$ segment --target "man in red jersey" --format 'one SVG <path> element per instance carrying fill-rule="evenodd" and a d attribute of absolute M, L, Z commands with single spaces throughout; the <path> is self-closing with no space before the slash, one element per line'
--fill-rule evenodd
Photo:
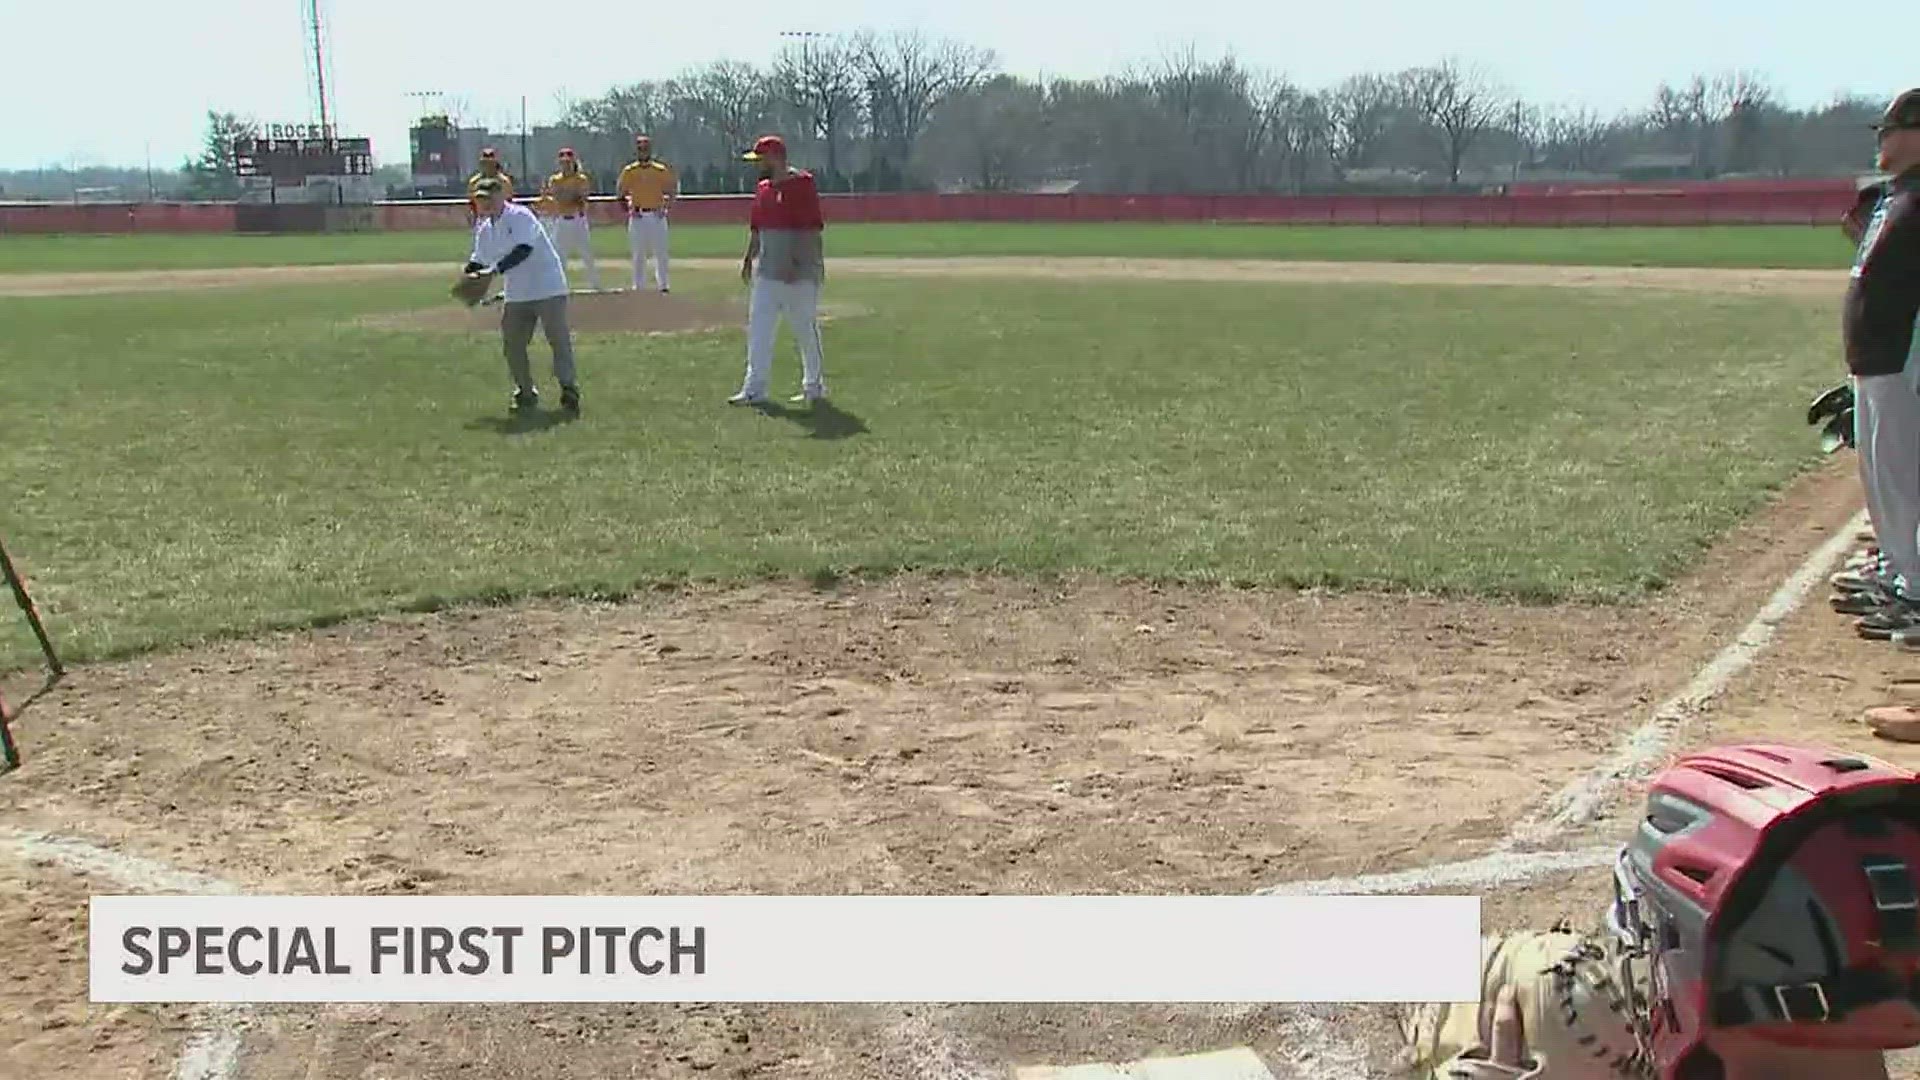
<path fill-rule="evenodd" d="M 729 399 L 731 405 L 765 405 L 773 345 L 780 317 L 784 316 L 799 345 L 803 362 L 801 393 L 791 400 L 811 404 L 824 400 L 823 353 L 817 318 L 819 292 L 824 279 L 823 218 L 818 191 L 812 173 L 789 166 L 785 143 L 778 135 L 761 137 L 743 159 L 758 165 L 761 175 L 751 208 L 749 243 L 742 264 L 742 279 L 751 285 L 746 375 L 740 392 Z"/>

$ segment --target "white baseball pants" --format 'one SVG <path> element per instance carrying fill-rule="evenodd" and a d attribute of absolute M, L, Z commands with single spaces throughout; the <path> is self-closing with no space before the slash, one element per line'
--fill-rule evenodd
<path fill-rule="evenodd" d="M 651 256 L 657 287 L 663 291 L 669 289 L 668 224 L 666 216 L 656 211 L 630 214 L 627 227 L 632 264 L 632 288 L 637 291 L 644 287 L 646 265 Z"/>
<path fill-rule="evenodd" d="M 577 251 L 585 266 L 591 289 L 598 290 L 601 286 L 591 243 L 590 221 L 585 214 L 569 218 L 559 216 L 550 221 L 550 234 L 563 264 Z"/>
<path fill-rule="evenodd" d="M 750 294 L 746 374 L 741 393 L 758 400 L 767 396 L 773 349 L 779 322 L 783 316 L 796 339 L 802 358 L 802 393 L 810 398 L 823 398 L 826 394 L 823 373 L 823 348 L 816 315 L 821 282 L 812 279 L 783 282 L 755 275 Z"/>
<path fill-rule="evenodd" d="M 1907 590 L 1920 589 L 1920 398 L 1909 374 L 1855 377 L 1855 443 L 1869 516 L 1879 546 L 1892 570 L 1901 576 Z"/>

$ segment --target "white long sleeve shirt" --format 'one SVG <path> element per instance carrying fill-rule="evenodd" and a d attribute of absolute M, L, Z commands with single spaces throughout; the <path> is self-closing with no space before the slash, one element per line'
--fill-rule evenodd
<path fill-rule="evenodd" d="M 568 294 L 570 290 L 563 263 L 545 227 L 531 210 L 517 203 L 508 203 L 497 219 L 481 218 L 476 231 L 471 261 L 491 269 L 514 248 L 523 244 L 531 247 L 531 254 L 516 266 L 506 271 L 503 294 L 506 302 L 515 303 L 537 301 Z"/>

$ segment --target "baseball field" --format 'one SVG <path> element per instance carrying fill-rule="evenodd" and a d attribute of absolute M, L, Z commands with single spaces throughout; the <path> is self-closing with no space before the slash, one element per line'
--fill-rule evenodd
<path fill-rule="evenodd" d="M 290 893 L 652 893 L 1437 891 L 1483 895 L 1488 929 L 1598 917 L 1606 848 L 1634 816 L 1632 779 L 1674 749 L 1764 734 L 1913 759 L 1852 721 L 1902 669 L 1900 655 L 1856 640 L 1813 590 L 1859 526 L 1852 454 L 1821 457 L 1803 405 L 1840 376 L 1837 304 L 1850 248 L 1837 229 L 1501 230 L 958 225 L 843 227 L 830 232 L 825 336 L 831 405 L 760 412 L 725 406 L 741 377 L 745 315 L 733 230 L 677 230 L 674 294 L 576 297 L 584 417 L 512 422 L 495 329 L 445 296 L 461 236 L 0 238 L 1 529 L 73 671 L 44 689 L 23 620 L 0 623 L 0 679 L 26 763 L 0 780 L 0 1012 L 26 1021 L 0 1048 L 0 1076 L 203 1078 L 707 1077 L 1010 1080 L 1026 1069 L 1251 1047 L 1280 1078 L 1394 1076 L 1391 1010 L 1281 1007 L 97 1007 L 86 1005 L 85 895 L 184 888 Z M 783 331 L 774 391 L 797 391 L 798 359 Z M 624 281 L 617 237 L 602 229 L 602 274 Z"/>

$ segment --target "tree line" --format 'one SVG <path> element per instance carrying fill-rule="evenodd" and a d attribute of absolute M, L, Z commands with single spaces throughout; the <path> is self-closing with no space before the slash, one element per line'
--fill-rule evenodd
<path fill-rule="evenodd" d="M 555 137 L 573 143 L 604 186 L 630 156 L 632 134 L 646 131 L 692 193 L 746 190 L 754 179 L 737 154 L 763 131 L 784 133 L 796 157 L 832 191 L 965 190 L 1000 191 L 1071 187 L 1088 192 L 1199 193 L 1481 189 L 1522 179 L 1620 175 L 1673 178 L 1839 176 L 1866 172 L 1871 166 L 1870 124 L 1882 103 L 1846 97 L 1802 108 L 1783 101 L 1764 75 L 1744 70 L 1701 75 L 1655 87 L 1642 106 L 1614 113 L 1524 100 L 1485 69 L 1451 60 L 1395 72 L 1357 74 L 1327 86 L 1309 87 L 1226 56 L 1204 57 L 1192 48 L 1168 52 L 1157 61 L 1100 79 L 1028 78 L 1004 72 L 989 49 L 914 32 L 799 39 L 780 50 L 768 65 L 717 61 L 668 78 L 641 80 L 563 104 Z M 224 148 L 249 122 L 231 113 L 211 112 L 203 153 L 154 181 L 158 194 L 230 199 L 237 191 Z M 77 179 L 57 172 L 0 177 L 8 195 L 39 194 L 50 185 L 73 188 Z M 406 179 L 391 165 L 382 173 L 400 191 Z M 144 174 L 122 178 L 129 189 L 146 187 Z"/>
<path fill-rule="evenodd" d="M 1307 87 L 1226 56 L 1205 58 L 1191 48 L 1168 53 L 1157 62 L 1098 80 L 1032 79 L 1001 72 L 990 49 L 908 32 L 807 40 L 784 47 L 769 65 L 716 62 L 667 79 L 637 81 L 566 105 L 562 122 L 599 169 L 624 161 L 633 132 L 651 133 L 662 156 L 680 165 L 691 190 L 736 190 L 747 178 L 734 163 L 737 151 L 763 130 L 785 133 L 797 157 L 832 190 L 902 190 L 947 186 L 992 192 L 1071 183 L 1084 191 L 1159 193 L 1296 192 L 1365 188 L 1479 188 L 1534 176 L 1616 175 L 1624 171 L 1680 178 L 1849 175 L 1871 169 L 1870 124 L 1882 103 L 1849 97 L 1801 109 L 1783 101 L 1764 76 L 1747 70 L 1703 75 L 1657 86 L 1643 107 L 1608 116 L 1591 109 L 1530 102 L 1508 91 L 1485 69 L 1451 60 L 1398 72 L 1358 74 L 1326 87 Z"/>

